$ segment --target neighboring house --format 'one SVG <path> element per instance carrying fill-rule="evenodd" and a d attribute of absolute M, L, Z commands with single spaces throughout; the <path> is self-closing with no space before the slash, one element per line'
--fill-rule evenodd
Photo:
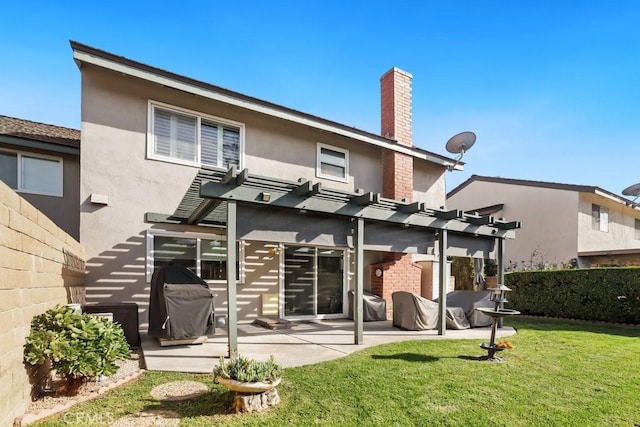
<path fill-rule="evenodd" d="M 80 181 L 80 131 L 73 129 L 4 116 L 0 116 L 0 179 L 46 215 L 68 234 L 79 241 L 80 215 L 79 211 L 80 199 L 79 185 Z"/>
<path fill-rule="evenodd" d="M 81 214 L 80 238 L 87 255 L 87 300 L 94 302 L 136 302 L 141 308 L 141 324 L 146 323 L 149 287 L 153 270 L 174 260 L 186 265 L 209 282 L 216 295 L 215 312 L 227 313 L 227 280 L 231 273 L 237 275 L 237 313 L 239 320 L 250 320 L 267 314 L 292 319 L 346 317 L 348 290 L 359 284 L 386 298 L 391 312 L 391 293 L 399 289 L 420 293 L 424 283 L 438 277 L 436 260 L 448 250 L 452 251 L 479 237 L 482 255 L 488 256 L 497 240 L 514 235 L 512 230 L 470 224 L 455 212 L 440 212 L 445 200 L 445 173 L 454 160 L 413 146 L 411 138 L 411 75 L 394 67 L 381 78 L 382 100 L 382 136 L 284 107 L 166 71 L 72 41 L 73 56 L 82 74 Z M 231 220 L 237 227 L 236 269 L 227 270 L 227 204 L 233 196 L 243 203 Z M 455 232 L 444 252 L 436 253 L 436 232 L 446 226 Z M 230 184 L 228 195 L 202 196 L 206 181 Z M 359 251 L 357 227 L 367 219 L 363 256 Z M 275 210 L 276 206 L 282 193 L 288 193 L 288 209 Z M 423 268 L 413 261 L 421 261 L 431 273 L 423 280 Z M 357 281 L 361 265 L 365 266 L 362 282 Z M 267 190 L 252 194 L 257 185 Z M 232 166 L 243 172 L 232 175 Z"/>
<path fill-rule="evenodd" d="M 518 239 L 507 242 L 506 266 L 513 269 L 534 268 L 541 266 L 576 266 L 584 267 L 595 266 L 640 265 L 640 210 L 629 200 L 598 187 L 481 176 L 474 175 L 447 194 L 447 207 L 502 217 L 516 217 L 523 222 L 518 234 Z"/>

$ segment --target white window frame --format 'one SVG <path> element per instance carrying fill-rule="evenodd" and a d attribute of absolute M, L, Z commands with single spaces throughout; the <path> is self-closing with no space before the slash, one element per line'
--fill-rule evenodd
<path fill-rule="evenodd" d="M 16 154 L 17 166 L 17 188 L 14 190 L 21 193 L 59 197 L 63 197 L 64 190 L 63 186 L 64 182 L 64 163 L 62 157 L 40 154 L 24 151 L 11 150 L 2 148 L 0 152 L 4 152 L 14 154 Z M 60 171 L 59 192 L 51 193 L 35 191 L 23 188 L 22 185 L 22 157 L 27 157 L 44 160 L 55 161 L 60 165 Z"/>
<path fill-rule="evenodd" d="M 317 143 L 316 164 L 316 176 L 320 178 L 341 182 L 348 183 L 349 181 L 349 150 L 341 148 L 319 142 Z M 344 154 L 345 158 L 345 163 L 344 167 L 345 171 L 345 176 L 342 178 L 330 175 L 323 174 L 321 167 L 322 163 L 333 164 L 325 161 L 323 162 L 322 154 L 321 154 L 322 148 L 323 148 Z M 344 165 L 336 165 L 341 167 Z"/>
<path fill-rule="evenodd" d="M 154 271 L 154 236 L 196 239 L 196 275 L 201 276 L 201 261 L 200 256 L 201 244 L 201 240 L 218 240 L 226 242 L 226 236 L 223 234 L 214 234 L 187 232 L 172 231 L 166 230 L 146 230 L 146 266 L 145 275 L 147 284 L 151 283 L 151 279 Z M 238 283 L 244 283 L 245 279 L 245 245 L 243 240 L 237 241 L 238 251 L 239 274 L 237 280 Z M 215 284 L 218 283 L 226 283 L 226 280 L 205 280 L 209 283 Z"/>
<path fill-rule="evenodd" d="M 609 232 L 609 209 L 593 202 L 592 207 L 592 229 L 602 232 Z M 594 215 L 595 210 L 596 206 L 598 214 L 597 219 Z"/>
<path fill-rule="evenodd" d="M 244 141 L 245 127 L 244 123 L 234 121 L 175 106 L 157 101 L 153 100 L 148 100 L 147 143 L 146 151 L 147 159 L 157 160 L 172 163 L 197 167 L 202 167 L 200 142 L 201 124 L 202 120 L 209 121 L 217 124 L 235 127 L 239 128 L 239 139 L 238 168 L 242 170 L 244 162 Z M 196 144 L 196 162 L 192 162 L 167 156 L 158 155 L 154 153 L 154 132 L 155 108 L 190 116 L 196 119 L 196 133 L 197 137 Z M 227 168 L 208 165 L 203 166 L 224 170 Z"/>

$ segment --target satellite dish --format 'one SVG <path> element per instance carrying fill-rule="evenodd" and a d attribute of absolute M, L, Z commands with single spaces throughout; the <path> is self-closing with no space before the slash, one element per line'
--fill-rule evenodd
<path fill-rule="evenodd" d="M 474 144 L 476 140 L 476 136 L 474 132 L 466 131 L 457 134 L 450 138 L 447 142 L 445 147 L 447 151 L 451 153 L 458 154 L 458 156 L 453 164 L 451 164 L 446 168 L 450 171 L 453 171 L 460 162 L 466 151 L 468 151 Z"/>
<path fill-rule="evenodd" d="M 448 152 L 456 154 L 464 154 L 467 150 L 473 146 L 476 140 L 476 136 L 474 132 L 466 131 L 455 135 L 448 140 L 445 147 Z"/>
<path fill-rule="evenodd" d="M 622 192 L 622 194 L 626 196 L 631 196 L 636 197 L 636 198 L 640 196 L 640 183 L 638 183 L 625 188 Z"/>

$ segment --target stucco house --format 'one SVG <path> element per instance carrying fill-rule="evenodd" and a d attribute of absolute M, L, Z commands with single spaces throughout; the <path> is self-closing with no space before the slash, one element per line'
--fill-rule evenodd
<path fill-rule="evenodd" d="M 78 240 L 80 223 L 79 203 L 80 163 L 80 131 L 68 128 L 0 115 L 0 179 L 46 215 L 68 234 Z"/>
<path fill-rule="evenodd" d="M 154 270 L 170 261 L 180 262 L 208 281 L 215 294 L 215 313 L 228 313 L 230 330 L 236 320 L 247 321 L 268 315 L 291 319 L 317 319 L 347 316 L 347 291 L 368 289 L 386 299 L 391 313 L 391 293 L 401 289 L 420 294 L 424 281 L 435 281 L 436 288 L 448 278 L 448 271 L 436 267 L 457 251 L 479 257 L 496 256 L 504 239 L 514 237 L 515 224 L 441 209 L 445 201 L 445 172 L 455 164 L 453 159 L 413 146 L 411 131 L 411 75 L 394 67 L 381 77 L 381 135 L 371 133 L 176 74 L 71 41 L 74 58 L 82 75 L 82 111 L 80 240 L 87 253 L 87 301 L 92 302 L 137 302 L 142 329 L 146 322 L 150 280 Z"/>
<path fill-rule="evenodd" d="M 640 265 L 640 209 L 629 200 L 599 187 L 473 175 L 447 194 L 447 207 L 488 215 L 515 217 L 522 220 L 523 225 L 516 240 L 511 240 L 506 243 L 508 254 L 505 267 L 514 269 L 533 268 L 545 265 L 590 267 L 597 266 Z"/>

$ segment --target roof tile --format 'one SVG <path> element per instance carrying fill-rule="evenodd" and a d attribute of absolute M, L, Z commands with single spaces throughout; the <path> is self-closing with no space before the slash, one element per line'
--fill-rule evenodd
<path fill-rule="evenodd" d="M 72 147 L 79 148 L 80 144 L 80 131 L 75 129 L 68 128 L 47 124 L 16 118 L 0 115 L 0 135 L 3 135 L 43 142 Z"/>

